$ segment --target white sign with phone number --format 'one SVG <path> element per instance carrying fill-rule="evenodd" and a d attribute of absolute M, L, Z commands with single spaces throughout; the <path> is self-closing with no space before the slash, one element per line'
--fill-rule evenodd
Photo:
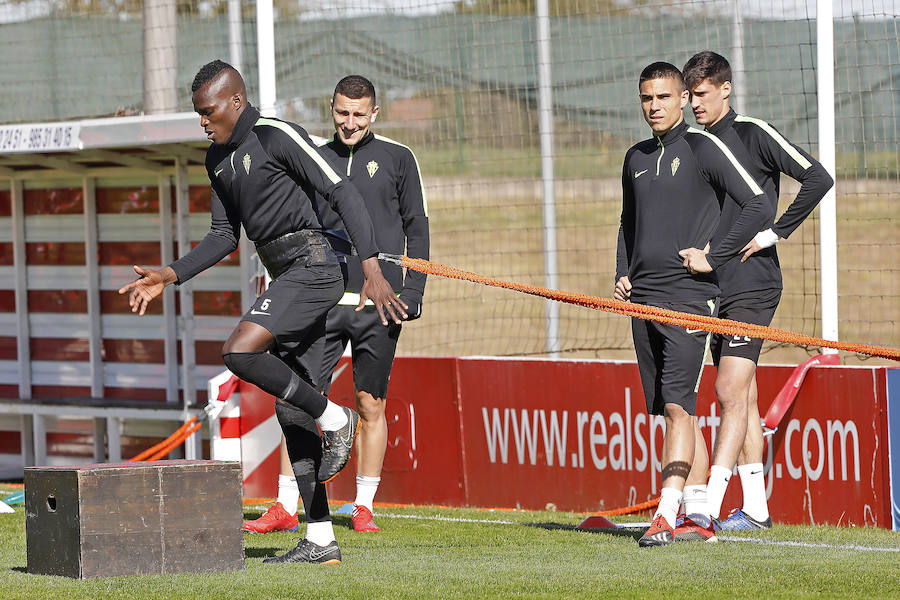
<path fill-rule="evenodd" d="M 76 123 L 51 123 L 49 124 L 31 124 L 0 126 L 0 153 L 20 153 L 76 150 L 80 149 L 80 125 Z"/>

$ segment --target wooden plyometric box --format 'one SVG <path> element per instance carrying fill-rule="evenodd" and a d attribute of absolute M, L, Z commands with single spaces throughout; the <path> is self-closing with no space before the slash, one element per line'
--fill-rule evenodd
<path fill-rule="evenodd" d="M 231 571 L 244 569 L 244 552 L 242 526 L 242 480 L 240 463 L 231 461 L 177 460 L 171 461 L 95 464 L 59 467 L 30 467 L 25 469 L 27 573 L 83 578 L 137 574 Z"/>

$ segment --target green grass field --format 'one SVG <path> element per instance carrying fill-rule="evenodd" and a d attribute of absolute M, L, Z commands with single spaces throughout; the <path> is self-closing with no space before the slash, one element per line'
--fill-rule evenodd
<path fill-rule="evenodd" d="M 432 508 L 376 508 L 381 534 L 360 534 L 349 531 L 349 516 L 335 515 L 335 527 L 345 560 L 341 566 L 288 565 L 272 566 L 262 564 L 262 558 L 290 549 L 298 538 L 296 534 L 245 535 L 246 569 L 239 573 L 139 576 L 79 580 L 26 574 L 25 510 L 20 506 L 14 515 L 0 515 L 0 595 L 2 599 L 130 598 L 143 600 L 197 598 L 239 598 L 273 600 L 281 598 L 635 598 L 759 597 L 900 598 L 900 534 L 891 531 L 857 528 L 775 526 L 771 531 L 728 536 L 718 544 L 678 544 L 667 548 L 640 549 L 630 534 L 617 535 L 574 531 L 584 515 L 570 513 Z M 245 516 L 255 519 L 263 507 L 250 507 Z"/>

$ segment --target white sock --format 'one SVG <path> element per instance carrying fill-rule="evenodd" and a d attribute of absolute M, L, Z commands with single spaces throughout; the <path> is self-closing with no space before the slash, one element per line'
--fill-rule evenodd
<path fill-rule="evenodd" d="M 343 407 L 328 400 L 325 410 L 321 416 L 315 420 L 323 431 L 335 431 L 347 424 L 348 418 Z"/>
<path fill-rule="evenodd" d="M 766 495 L 763 463 L 753 463 L 737 466 L 743 492 L 743 512 L 759 521 L 764 521 L 769 518 Z"/>
<path fill-rule="evenodd" d="M 365 506 L 370 512 L 374 512 L 373 507 L 373 500 L 382 477 L 372 477 L 356 474 L 356 480 L 357 492 L 354 504 Z"/>
<path fill-rule="evenodd" d="M 659 504 L 653 519 L 655 520 L 657 516 L 662 515 L 671 527 L 675 527 L 678 509 L 681 503 L 683 492 L 679 489 L 668 487 L 664 487 L 661 491 Z"/>
<path fill-rule="evenodd" d="M 708 514 L 713 518 L 718 519 L 721 510 L 721 506 L 732 471 L 731 469 L 718 465 L 713 465 L 710 470 L 710 475 L 707 488 L 708 498 Z"/>
<path fill-rule="evenodd" d="M 682 499 L 685 515 L 687 516 L 700 513 L 706 515 L 707 511 L 707 484 L 701 484 L 699 485 L 693 485 L 685 486 Z"/>
<path fill-rule="evenodd" d="M 334 532 L 331 520 L 319 522 L 307 523 L 306 534 L 306 539 L 320 546 L 326 546 L 335 540 Z"/>
<path fill-rule="evenodd" d="M 297 485 L 295 477 L 291 476 L 279 475 L 278 480 L 278 493 L 277 502 L 281 503 L 283 507 L 289 514 L 293 515 L 297 513 L 299 500 L 299 489 Z"/>

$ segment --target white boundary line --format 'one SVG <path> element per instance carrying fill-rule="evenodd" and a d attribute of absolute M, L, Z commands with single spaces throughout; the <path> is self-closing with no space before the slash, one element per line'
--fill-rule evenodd
<path fill-rule="evenodd" d="M 833 544 L 770 540 L 755 538 L 724 536 L 718 535 L 718 539 L 729 542 L 739 542 L 763 545 L 808 548 L 821 548 L 862 551 L 877 552 L 893 552 L 900 553 L 900 547 L 872 547 L 849 544 Z M 441 521 L 446 522 L 475 523 L 513 525 L 522 523 L 517 521 L 447 517 L 439 515 L 410 515 L 391 513 L 377 513 L 378 518 L 390 518 Z M 636 526 L 647 526 L 647 523 L 628 523 L 620 525 L 623 529 L 632 528 Z"/>
<path fill-rule="evenodd" d="M 451 517 L 446 517 L 439 515 L 410 515 L 387 513 L 378 513 L 378 517 L 405 519 L 428 520 L 448 522 L 476 523 L 493 524 L 498 524 L 511 525 L 518 523 L 514 521 L 502 520 L 474 519 Z"/>
<path fill-rule="evenodd" d="M 717 535 L 718 539 L 730 542 L 741 542 L 775 546 L 784 546 L 808 548 L 821 548 L 864 551 L 896 552 L 900 554 L 900 548 L 890 547 L 871 547 L 848 544 L 835 544 L 813 543 L 794 541 L 784 541 L 768 540 L 756 538 L 746 538 Z"/>

